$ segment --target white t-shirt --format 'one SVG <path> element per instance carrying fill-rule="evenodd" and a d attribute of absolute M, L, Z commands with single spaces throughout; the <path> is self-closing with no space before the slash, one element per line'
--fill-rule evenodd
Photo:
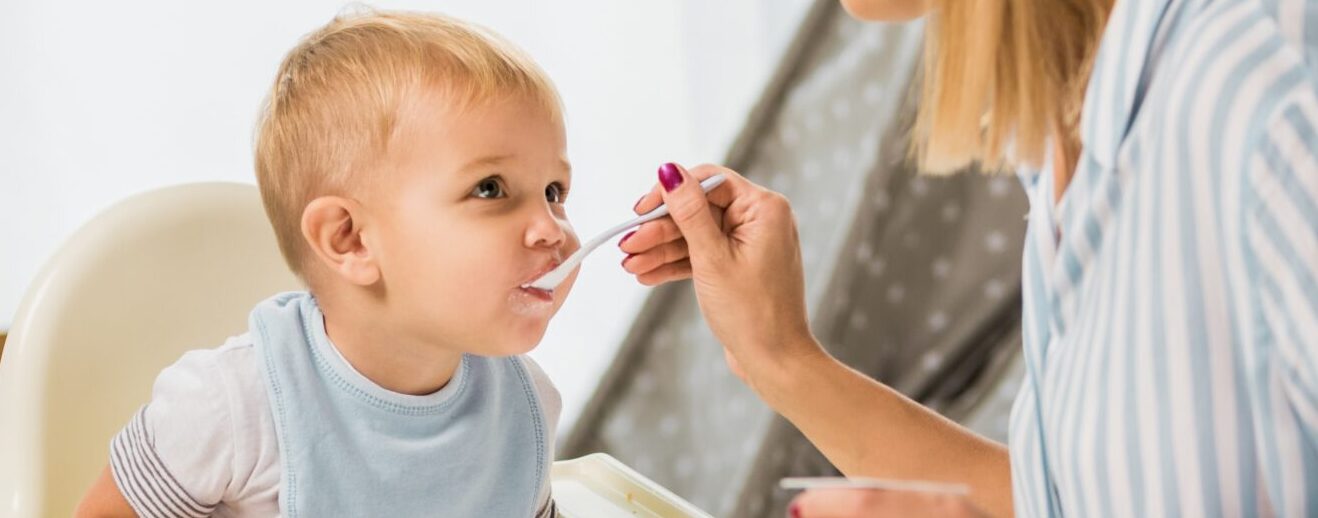
<path fill-rule="evenodd" d="M 111 443 L 111 466 L 117 486 L 140 516 L 277 516 L 281 474 L 280 452 L 266 386 L 260 370 L 261 361 L 248 334 L 230 338 L 219 348 L 190 351 L 160 373 L 155 382 L 150 403 L 141 409 Z M 546 463 L 552 462 L 556 430 L 561 409 L 561 396 L 541 368 L 528 357 L 522 357 L 534 381 L 549 430 Z M 539 495 L 539 515 L 553 515 L 547 480 Z"/>

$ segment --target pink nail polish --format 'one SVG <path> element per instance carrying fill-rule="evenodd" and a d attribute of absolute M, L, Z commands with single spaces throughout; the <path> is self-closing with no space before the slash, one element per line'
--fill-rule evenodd
<path fill-rule="evenodd" d="M 636 230 L 633 230 L 624 235 L 619 242 L 617 246 L 621 247 L 625 242 L 637 232 Z"/>
<path fill-rule="evenodd" d="M 634 205 L 633 210 L 633 212 L 637 212 L 639 209 L 640 204 L 644 201 L 646 196 L 643 195 L 643 196 L 638 199 Z"/>
<path fill-rule="evenodd" d="M 670 192 L 679 186 L 683 183 L 683 178 L 679 170 L 675 164 L 671 163 L 666 163 L 658 169 L 658 177 L 660 182 L 666 191 Z"/>
<path fill-rule="evenodd" d="M 799 518 L 801 517 L 799 505 L 797 502 L 792 502 L 789 507 L 789 514 L 790 518 Z"/>

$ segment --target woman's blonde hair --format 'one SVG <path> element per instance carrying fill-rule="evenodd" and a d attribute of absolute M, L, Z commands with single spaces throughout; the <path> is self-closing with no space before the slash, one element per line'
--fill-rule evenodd
<path fill-rule="evenodd" d="M 551 116 L 561 118 L 561 100 L 547 75 L 523 51 L 483 28 L 443 15 L 360 9 L 336 18 L 322 28 L 304 37 L 283 59 L 261 115 L 255 138 L 255 170 L 264 205 L 286 262 L 300 276 L 307 247 L 300 229 L 302 213 L 309 202 L 324 195 L 345 195 L 363 186 L 362 177 L 387 150 L 409 95 L 435 91 L 457 107 L 505 96 L 522 96 L 540 102 Z"/>
<path fill-rule="evenodd" d="M 1056 140 L 1066 158 L 1073 159 L 1079 154 L 1078 121 L 1092 63 L 1114 0 L 928 0 L 929 9 L 921 101 L 913 133 L 912 150 L 922 170 L 935 173 L 949 173 L 977 163 L 986 171 L 998 171 L 1022 165 L 1041 166 L 1049 145 Z"/>

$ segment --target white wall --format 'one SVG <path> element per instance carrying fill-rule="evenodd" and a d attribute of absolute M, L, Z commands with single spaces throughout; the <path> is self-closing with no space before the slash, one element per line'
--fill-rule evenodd
<path fill-rule="evenodd" d="M 338 1 L 115 2 L 10 0 L 0 5 L 0 328 L 7 328 L 29 281 L 64 238 L 100 210 L 131 194 L 171 184 L 217 180 L 253 182 L 250 142 L 256 112 L 281 57 L 302 35 L 327 21 L 345 5 Z M 810 0 L 755 0 L 623 2 L 607 0 L 449 0 L 380 2 L 375 7 L 442 11 L 487 25 L 526 48 L 557 82 L 566 103 L 570 156 L 576 172 L 569 214 L 584 239 L 630 215 L 631 203 L 654 183 L 654 170 L 664 161 L 720 161 Z M 533 353 L 560 387 L 565 401 L 564 429 L 577 416 L 647 293 L 620 270 L 617 249 L 606 247 L 587 260 L 572 297 L 552 325 L 543 345 Z"/>

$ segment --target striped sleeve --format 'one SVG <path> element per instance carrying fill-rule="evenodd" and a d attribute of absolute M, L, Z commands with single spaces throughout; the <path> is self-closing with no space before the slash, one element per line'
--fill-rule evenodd
<path fill-rule="evenodd" d="M 1273 509 L 1285 516 L 1312 516 L 1318 513 L 1318 103 L 1311 89 L 1298 95 L 1300 101 L 1287 104 L 1269 127 L 1249 167 L 1255 199 L 1246 221 L 1244 238 L 1254 262 L 1253 287 L 1256 299 L 1256 332 L 1260 345 L 1248 367 L 1251 371 L 1253 399 L 1260 414 L 1255 430 L 1260 436 L 1257 445 L 1267 497 Z"/>
<path fill-rule="evenodd" d="M 536 514 L 536 518 L 559 518 L 560 515 L 556 507 L 556 503 L 551 497 L 541 506 L 539 511 Z"/>
<path fill-rule="evenodd" d="M 1312 104 L 1293 104 L 1281 112 L 1260 146 L 1253 165 L 1254 181 L 1258 199 L 1247 229 L 1250 248 L 1256 257 L 1259 279 L 1257 286 L 1265 331 L 1290 369 L 1308 384 L 1318 384 L 1318 313 L 1318 134 L 1315 127 L 1318 111 Z M 1312 415 L 1313 423 L 1318 431 L 1318 415 Z"/>
<path fill-rule="evenodd" d="M 120 491 L 139 516 L 146 518 L 163 517 L 191 517 L 196 518 L 208 516 L 215 510 L 216 504 L 204 504 L 191 495 L 165 465 L 154 447 L 152 439 L 144 424 L 145 405 L 121 432 L 114 437 L 111 444 L 111 468 L 114 480 Z"/>
<path fill-rule="evenodd" d="M 211 515 L 224 497 L 242 485 L 235 476 L 234 446 L 237 441 L 230 404 L 230 395 L 216 366 L 218 358 L 214 349 L 188 352 L 179 361 L 163 370 L 155 381 L 150 402 L 139 410 L 130 421 L 111 441 L 110 467 L 118 489 L 140 517 L 201 517 Z"/>

